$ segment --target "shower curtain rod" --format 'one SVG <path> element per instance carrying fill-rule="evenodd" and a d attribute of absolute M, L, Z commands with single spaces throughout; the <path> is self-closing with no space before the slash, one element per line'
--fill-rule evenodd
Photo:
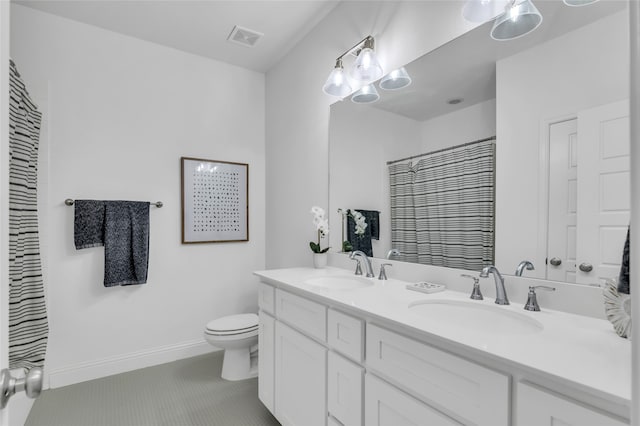
<path fill-rule="evenodd" d="M 159 201 L 155 202 L 150 202 L 151 205 L 155 205 L 158 209 L 159 208 L 163 207 L 163 202 Z M 67 199 L 63 202 L 68 206 L 73 206 L 74 204 L 74 200 L 72 199 Z"/>
<path fill-rule="evenodd" d="M 437 150 L 426 153 L 420 154 L 415 155 L 399 159 L 385 162 L 388 165 L 396 163 L 421 157 L 450 150 L 459 148 L 478 143 L 497 139 L 495 135 L 490 137 L 477 140 L 450 147 Z"/>

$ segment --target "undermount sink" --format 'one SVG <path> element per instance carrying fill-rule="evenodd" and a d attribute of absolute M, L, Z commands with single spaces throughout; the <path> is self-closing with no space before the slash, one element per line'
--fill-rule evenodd
<path fill-rule="evenodd" d="M 448 325 L 464 328 L 485 334 L 532 334 L 542 331 L 544 327 L 540 322 L 526 315 L 511 311 L 497 305 L 493 306 L 477 302 L 472 302 L 438 299 L 436 300 L 427 300 L 414 302 L 409 305 L 409 309 L 414 313 L 435 322 L 443 322 Z"/>
<path fill-rule="evenodd" d="M 315 287 L 336 290 L 348 290 L 365 287 L 373 285 L 373 280 L 355 276 L 325 276 L 308 279 L 305 282 L 306 284 Z"/>

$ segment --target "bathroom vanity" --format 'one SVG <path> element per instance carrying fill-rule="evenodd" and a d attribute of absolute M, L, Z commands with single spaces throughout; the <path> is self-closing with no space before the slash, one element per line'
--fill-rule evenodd
<path fill-rule="evenodd" d="M 630 342 L 617 336 L 607 321 L 555 311 L 528 312 L 518 303 L 506 306 L 495 305 L 492 298 L 471 301 L 468 294 L 448 290 L 427 294 L 406 289 L 407 282 L 391 279 L 384 281 L 356 276 L 350 271 L 337 268 L 290 268 L 256 272 L 260 279 L 259 398 L 283 425 L 442 425 L 521 426 L 546 424 L 616 426 L 628 424 L 631 387 Z"/>

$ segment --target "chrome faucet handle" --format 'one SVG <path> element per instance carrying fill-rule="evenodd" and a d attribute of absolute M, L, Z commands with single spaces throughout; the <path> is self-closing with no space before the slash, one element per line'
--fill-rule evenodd
<path fill-rule="evenodd" d="M 483 300 L 483 296 L 480 289 L 479 282 L 479 278 L 468 274 L 462 274 L 459 276 L 463 277 L 473 279 L 474 281 L 473 289 L 470 298 L 474 300 Z"/>
<path fill-rule="evenodd" d="M 536 289 L 542 289 L 548 291 L 555 291 L 556 288 L 548 286 L 538 285 L 540 286 L 530 286 L 529 289 L 528 298 L 526 303 L 523 309 L 530 311 L 540 311 L 540 308 L 538 302 L 537 303 Z"/>
<path fill-rule="evenodd" d="M 355 273 L 355 275 L 363 275 L 363 274 L 360 261 L 359 259 L 355 259 L 357 263 Z"/>
<path fill-rule="evenodd" d="M 382 263 L 380 267 L 380 270 L 378 280 L 387 280 L 387 277 L 385 269 L 386 266 L 393 266 L 392 264 L 388 263 Z"/>

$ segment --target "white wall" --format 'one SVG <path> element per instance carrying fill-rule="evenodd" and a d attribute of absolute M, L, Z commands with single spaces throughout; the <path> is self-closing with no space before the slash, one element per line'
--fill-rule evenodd
<path fill-rule="evenodd" d="M 411 61 L 473 28 L 461 18 L 462 1 L 442 0 L 436 1 L 392 2 L 370 2 L 348 1 L 342 2 L 276 66 L 267 73 L 266 85 L 267 99 L 266 111 L 267 177 L 267 266 L 271 268 L 312 264 L 311 252 L 307 249 L 309 241 L 316 237 L 308 210 L 314 205 L 326 207 L 328 203 L 328 151 L 329 105 L 335 101 L 320 89 L 335 63 L 335 58 L 361 39 L 370 34 L 376 38 L 376 48 L 385 71 L 389 71 Z"/>
<path fill-rule="evenodd" d="M 334 251 L 340 251 L 342 239 L 341 217 L 337 212 L 337 208 L 375 210 L 380 211 L 380 240 L 371 240 L 374 257 L 385 257 L 387 252 L 391 249 L 389 179 L 387 161 L 415 153 L 420 142 L 419 129 L 420 123 L 414 120 L 365 105 L 356 105 L 349 101 L 335 103 L 331 106 L 329 140 L 330 190 L 329 205 L 330 209 L 329 216 L 333 228 L 330 233 L 330 245 Z"/>
<path fill-rule="evenodd" d="M 11 52 L 33 97 L 48 113 L 49 132 L 40 141 L 48 151 L 48 176 L 39 177 L 48 184 L 44 196 L 48 203 L 40 213 L 42 220 L 49 310 L 50 336 L 46 367 L 53 387 L 210 350 L 202 336 L 205 324 L 216 316 L 257 310 L 256 280 L 251 272 L 265 267 L 265 110 L 264 75 L 61 18 L 12 4 L 11 19 Z M 250 242 L 186 245 L 180 244 L 180 156 L 250 163 Z M 73 208 L 63 205 L 66 198 L 122 199 L 164 201 L 163 209 L 151 208 L 150 261 L 147 285 L 103 288 L 103 248 L 75 251 L 73 243 Z"/>
<path fill-rule="evenodd" d="M 497 62 L 497 124 L 496 249 L 496 264 L 500 270 L 513 271 L 522 259 L 532 260 L 535 265 L 544 265 L 546 247 L 539 245 L 539 235 L 544 233 L 540 226 L 540 216 L 547 213 L 540 210 L 540 142 L 544 121 L 575 114 L 582 110 L 629 97 L 629 63 L 628 16 L 626 12 L 621 12 L 538 46 Z M 536 267 L 535 276 L 544 277 L 544 267 Z M 514 235 L 520 236 L 518 245 L 510 244 Z"/>
<path fill-rule="evenodd" d="M 496 134 L 496 100 L 492 99 L 423 122 L 420 129 L 421 133 L 422 146 L 420 152 L 429 152 L 458 145 L 493 136 Z"/>

